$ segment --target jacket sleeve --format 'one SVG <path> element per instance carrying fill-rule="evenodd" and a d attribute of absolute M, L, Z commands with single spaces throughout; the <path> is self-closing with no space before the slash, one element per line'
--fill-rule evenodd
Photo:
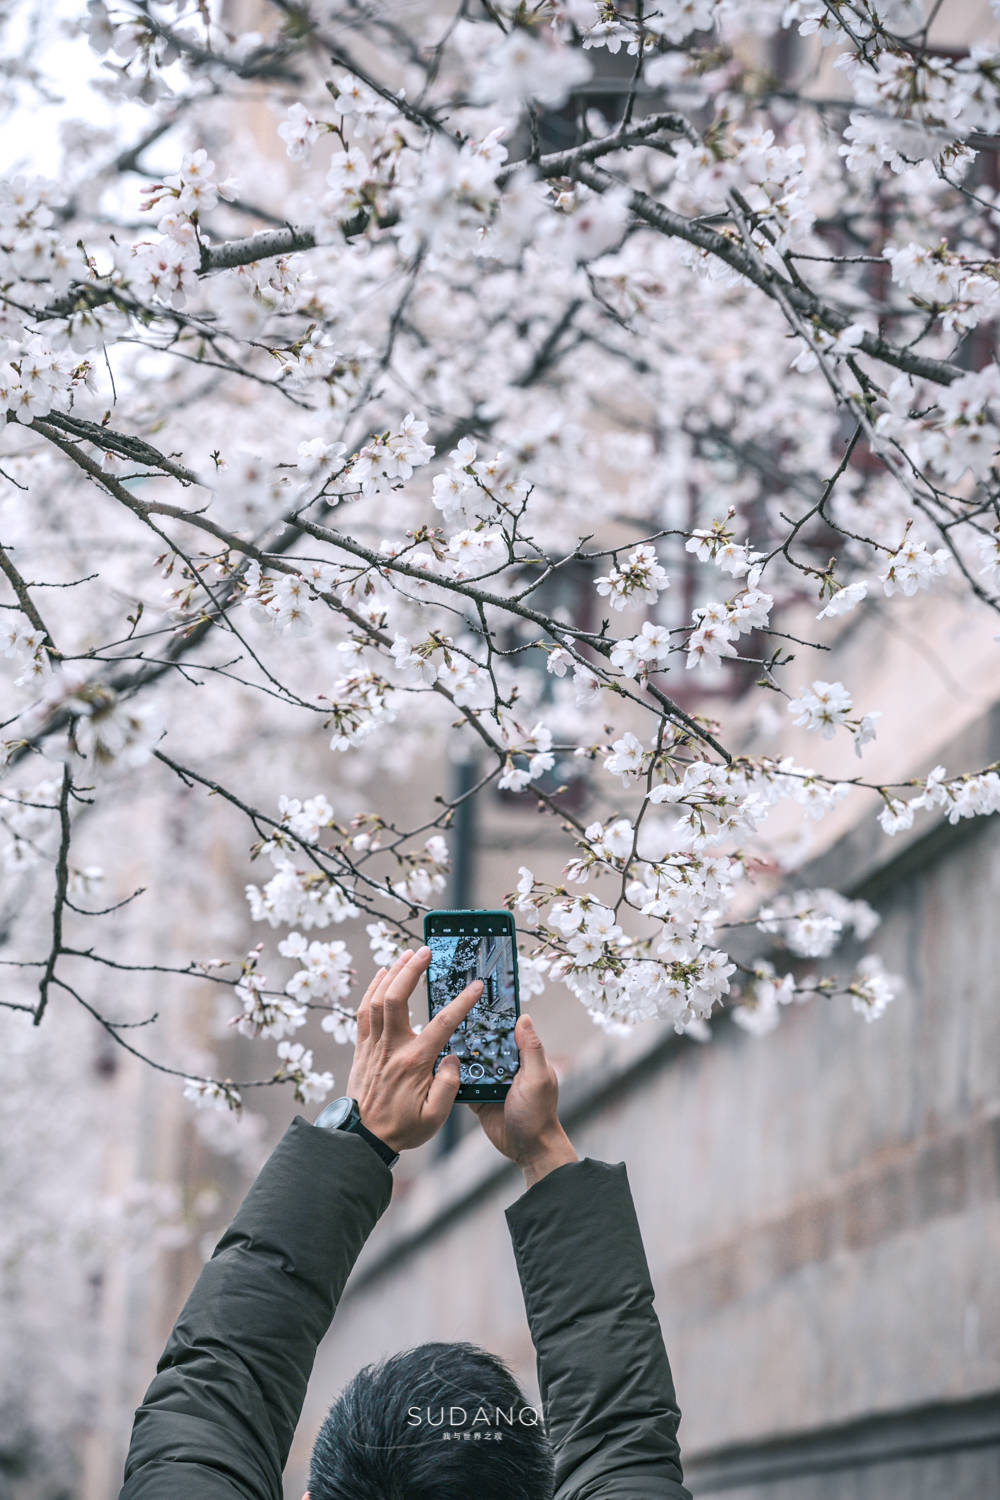
<path fill-rule="evenodd" d="M 390 1200 L 393 1180 L 389 1168 L 361 1137 L 319 1129 L 297 1115 L 263 1167 L 181 1311 L 134 1422 L 121 1500 L 262 1500 L 281 1500 L 281 1477 L 302 1406 L 317 1347 L 328 1329 L 344 1286 L 365 1241 Z"/>
<path fill-rule="evenodd" d="M 683 1482 L 677 1432 L 680 1417 L 671 1372 L 653 1302 L 654 1295 L 624 1163 L 613 1165 L 588 1158 L 563 1164 L 531 1186 L 505 1211 L 533 1343 L 546 1426 L 555 1450 L 556 1500 L 692 1500 Z"/>

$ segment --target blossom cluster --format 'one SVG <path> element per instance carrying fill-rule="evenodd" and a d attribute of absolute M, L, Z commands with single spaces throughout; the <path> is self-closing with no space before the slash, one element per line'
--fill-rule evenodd
<path fill-rule="evenodd" d="M 613 745 L 604 767 L 627 785 L 651 777 L 647 805 L 675 809 L 668 833 L 653 834 L 653 844 L 666 849 L 658 854 L 639 824 L 625 817 L 587 825 L 579 842 L 581 854 L 565 868 L 568 881 L 584 884 L 608 871 L 619 884 L 624 878 L 626 906 L 653 925 L 641 936 L 622 927 L 613 909 L 594 895 L 556 901 L 528 867 L 521 867 L 515 909 L 536 914 L 550 947 L 562 953 L 549 963 L 548 978 L 561 979 L 601 1023 L 626 1029 L 645 1017 L 667 1017 L 681 1030 L 706 1020 L 727 992 L 735 967 L 712 942 L 723 913 L 731 906 L 744 875 L 742 863 L 719 846 L 754 833 L 777 802 L 788 795 L 812 808 L 818 787 L 824 810 L 837 800 L 833 792 L 789 761 L 728 767 L 697 760 L 682 766 L 657 743 L 647 750 L 632 732 Z M 863 942 L 877 926 L 878 916 L 866 903 L 849 901 L 832 891 L 804 891 L 778 897 L 757 914 L 758 929 L 780 936 L 793 953 L 826 957 L 848 929 Z"/>
<path fill-rule="evenodd" d="M 277 872 L 262 887 L 251 883 L 245 887 L 252 920 L 265 920 L 272 928 L 289 925 L 311 929 L 345 921 L 358 915 L 358 908 L 338 882 L 313 869 L 299 867 L 285 851 L 276 845 L 269 853 Z"/>
<path fill-rule="evenodd" d="M 528 497 L 530 486 L 523 480 L 516 464 L 504 452 L 498 452 L 490 459 L 478 459 L 478 445 L 472 438 L 464 437 L 450 453 L 448 467 L 438 472 L 433 479 L 432 502 L 441 512 L 445 522 L 468 526 L 494 518 L 500 508 L 515 512 L 523 506 Z"/>
<path fill-rule="evenodd" d="M 45 675 L 51 665 L 46 645 L 46 635 L 29 621 L 14 614 L 0 626 L 0 655 L 15 661 L 20 673 L 14 680 L 14 686 L 22 686 Z"/>
<path fill-rule="evenodd" d="M 687 669 L 706 666 L 719 669 L 723 659 L 737 656 L 734 643 L 740 636 L 756 629 L 764 629 L 768 625 L 774 600 L 772 595 L 754 587 L 749 587 L 727 602 L 714 602 L 696 607 L 693 612 L 694 626 L 687 637 Z"/>
<path fill-rule="evenodd" d="M 53 179 L 17 174 L 0 180 L 0 259 L 5 281 L 12 283 L 16 295 L 22 289 L 32 305 L 39 286 L 56 295 L 65 292 L 75 275 L 80 275 L 84 268 L 77 248 L 62 238 L 56 225 L 56 211 L 65 203 L 65 193 Z M 20 343 L 21 327 L 12 307 L 5 306 L 0 312 L 0 334 L 15 334 Z M 33 350 L 30 338 L 24 340 L 31 356 L 45 358 L 46 346 L 40 336 Z"/>
<path fill-rule="evenodd" d="M 851 928 L 859 941 L 865 941 L 877 927 L 881 919 L 876 911 L 864 900 L 850 900 L 834 890 L 801 890 L 779 896 L 758 911 L 756 926 L 759 931 L 778 936 L 792 953 L 805 957 L 823 957 L 829 955 L 840 940 L 846 928 Z"/>
<path fill-rule="evenodd" d="M 908 800 L 883 791 L 885 804 L 878 816 L 878 821 L 885 832 L 892 835 L 913 826 L 915 811 L 938 808 L 952 826 L 965 818 L 991 815 L 1000 810 L 1000 775 L 994 766 L 973 774 L 965 773 L 948 779 L 944 766 L 938 764 L 921 783 L 923 790 Z"/>
<path fill-rule="evenodd" d="M 629 552 L 622 566 L 614 565 L 607 574 L 596 579 L 597 594 L 607 597 L 613 609 L 621 611 L 631 602 L 655 604 L 660 592 L 668 588 L 670 581 L 666 572 L 657 560 L 655 550 L 650 544 L 642 544 Z"/>
<path fill-rule="evenodd" d="M 232 181 L 221 183 L 215 181 L 215 163 L 210 160 L 204 147 L 184 155 L 178 172 L 166 176 L 162 182 L 147 189 L 146 210 L 167 204 L 156 225 L 161 237 L 157 242 L 138 242 L 118 259 L 118 268 L 130 291 L 141 302 L 157 301 L 176 309 L 183 309 L 198 286 L 201 251 L 196 226 L 200 215 L 216 206 L 220 195 L 231 198 L 238 191 Z"/>
<path fill-rule="evenodd" d="M 241 978 L 234 988 L 234 995 L 242 1007 L 241 1013 L 229 1021 L 241 1034 L 250 1038 L 265 1037 L 281 1040 L 286 1034 L 303 1026 L 307 1019 L 306 1007 L 294 999 L 268 992 L 266 976 L 260 973 L 258 966 L 261 951 L 259 945 L 244 961 Z"/>
<path fill-rule="evenodd" d="M 842 683 L 817 680 L 798 697 L 789 701 L 788 710 L 796 716 L 794 722 L 812 731 L 819 731 L 824 739 L 832 739 L 839 725 L 852 728 L 856 753 L 860 756 L 863 746 L 875 738 L 875 720 L 882 716 L 879 710 L 854 720 L 850 718 L 853 707 L 852 696 Z"/>
<path fill-rule="evenodd" d="M 13 412 L 19 421 L 30 423 L 37 418 L 45 418 L 55 410 L 62 411 L 71 408 L 73 391 L 92 378 L 88 361 L 78 364 L 69 350 L 58 350 L 40 335 L 26 333 L 19 340 L 3 340 L 0 346 L 0 410 Z"/>

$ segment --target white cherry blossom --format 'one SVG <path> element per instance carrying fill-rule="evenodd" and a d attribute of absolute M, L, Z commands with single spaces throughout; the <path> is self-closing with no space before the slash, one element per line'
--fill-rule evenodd
<path fill-rule="evenodd" d="M 787 710 L 796 716 L 794 722 L 811 730 L 819 730 L 824 739 L 831 739 L 838 726 L 845 723 L 853 705 L 851 695 L 841 682 L 832 683 L 816 680 L 800 697 L 789 701 Z"/>
<path fill-rule="evenodd" d="M 817 615 L 817 619 L 837 616 L 853 611 L 867 595 L 868 585 L 867 580 L 859 580 L 840 588 L 832 595 L 826 605 Z"/>
<path fill-rule="evenodd" d="M 951 555 L 942 547 L 930 552 L 923 541 L 909 540 L 889 558 L 884 571 L 878 575 L 886 596 L 891 596 L 898 591 L 907 596 L 912 596 L 919 590 L 930 586 L 933 580 L 947 573 Z"/>

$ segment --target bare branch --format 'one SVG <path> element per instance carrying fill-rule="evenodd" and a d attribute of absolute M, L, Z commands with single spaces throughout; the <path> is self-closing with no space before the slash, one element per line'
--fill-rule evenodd
<path fill-rule="evenodd" d="M 39 999 L 34 1011 L 33 1025 L 39 1025 L 45 1013 L 51 985 L 60 982 L 55 979 L 55 971 L 62 949 L 63 913 L 69 877 L 68 858 L 71 836 L 69 809 L 69 800 L 72 789 L 72 779 L 69 763 L 64 763 L 58 808 L 60 823 L 60 842 L 55 871 L 55 893 L 52 918 L 52 935 L 50 951 L 39 985 Z"/>

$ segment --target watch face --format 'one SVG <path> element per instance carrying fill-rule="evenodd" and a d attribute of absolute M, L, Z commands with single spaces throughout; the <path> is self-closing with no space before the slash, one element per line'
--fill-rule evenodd
<path fill-rule="evenodd" d="M 328 1128 L 336 1128 L 350 1117 L 353 1107 L 353 1100 L 348 1096 L 332 1101 L 321 1113 L 316 1123 Z"/>

